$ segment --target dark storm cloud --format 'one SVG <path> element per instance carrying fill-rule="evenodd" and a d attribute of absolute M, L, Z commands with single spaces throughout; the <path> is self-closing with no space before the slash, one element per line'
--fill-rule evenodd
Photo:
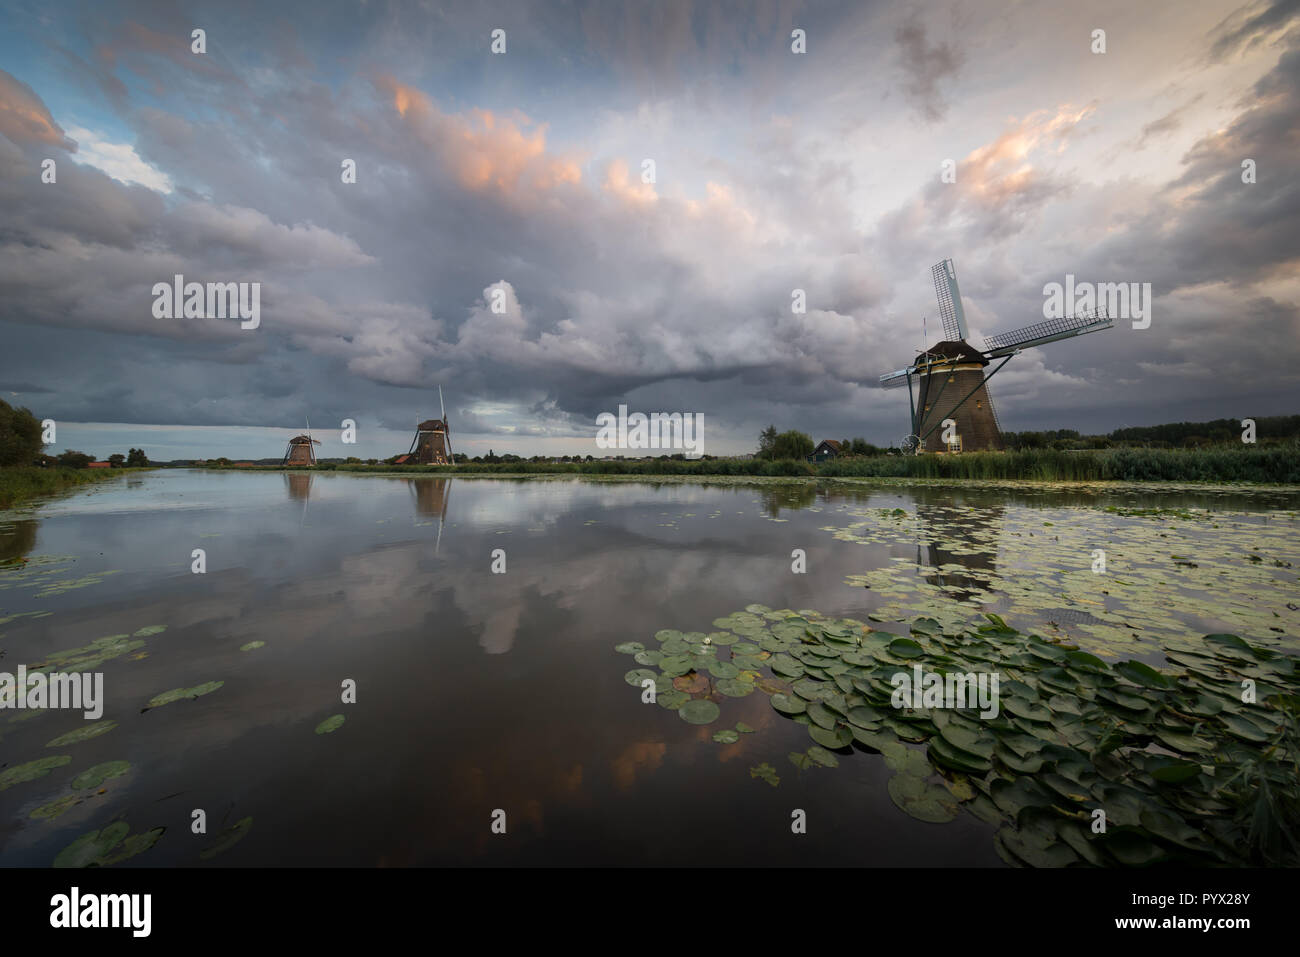
<path fill-rule="evenodd" d="M 956 77 L 963 61 L 960 49 L 947 41 L 927 45 L 926 27 L 920 16 L 916 15 L 896 31 L 895 37 L 905 76 L 903 90 L 908 99 L 926 119 L 933 122 L 943 120 L 949 107 L 940 93 L 940 84 Z"/>
<path fill-rule="evenodd" d="M 1260 0 L 1245 5 L 1236 10 L 1219 25 L 1215 32 L 1213 42 L 1208 51 L 1211 60 L 1222 60 L 1238 53 L 1247 52 L 1257 46 L 1287 35 L 1290 30 L 1294 30 L 1296 17 L 1300 15 L 1300 0 Z"/>

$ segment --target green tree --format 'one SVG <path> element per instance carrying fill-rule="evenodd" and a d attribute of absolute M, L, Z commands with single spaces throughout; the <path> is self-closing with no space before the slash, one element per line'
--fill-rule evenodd
<path fill-rule="evenodd" d="M 127 467 L 147 467 L 150 463 L 143 449 L 131 448 L 128 452 L 126 462 Z"/>
<path fill-rule="evenodd" d="M 126 463 L 126 456 L 120 453 L 115 453 L 110 455 L 107 460 L 113 468 L 120 468 Z"/>
<path fill-rule="evenodd" d="M 778 435 L 774 425 L 770 425 L 760 433 L 759 448 L 756 454 L 756 458 L 770 459 L 774 457 L 773 452 Z"/>
<path fill-rule="evenodd" d="M 86 468 L 90 462 L 94 460 L 93 456 L 76 450 L 66 450 L 57 457 L 59 465 L 72 468 Z"/>
<path fill-rule="evenodd" d="M 778 460 L 785 459 L 805 460 L 814 452 L 815 444 L 811 437 L 799 431 L 791 430 L 777 436 L 773 444 L 771 457 Z"/>
<path fill-rule="evenodd" d="M 0 399 L 0 466 L 15 465 L 31 465 L 41 453 L 43 445 L 41 438 L 41 424 L 27 408 L 15 408 Z"/>

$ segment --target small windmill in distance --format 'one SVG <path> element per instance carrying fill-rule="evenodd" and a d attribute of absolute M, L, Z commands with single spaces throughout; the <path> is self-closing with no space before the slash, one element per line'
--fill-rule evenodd
<path fill-rule="evenodd" d="M 307 418 L 307 433 L 296 436 L 289 440 L 285 453 L 280 466 L 315 466 L 316 460 L 313 446 L 322 444 L 311 437 L 309 419 Z"/>
<path fill-rule="evenodd" d="M 447 464 L 453 461 L 449 435 L 449 428 L 440 384 L 439 386 L 441 418 L 423 422 L 419 424 L 407 455 L 409 461 L 421 464 Z"/>
<path fill-rule="evenodd" d="M 966 341 L 968 332 L 953 262 L 949 258 L 931 268 L 945 336 L 945 340 L 924 349 L 908 367 L 880 376 L 882 386 L 908 385 L 912 430 L 904 441 L 904 452 L 941 451 L 950 448 L 939 431 L 944 421 L 952 419 L 959 441 L 956 448 L 967 451 L 1003 448 L 1000 425 L 986 383 L 1015 355 L 1028 348 L 1113 327 L 1113 322 L 1099 310 L 1071 317 L 1049 320 L 985 339 L 985 350 L 978 350 Z M 989 373 L 984 370 L 997 358 L 1003 360 Z M 912 377 L 918 380 L 918 394 L 913 397 Z"/>

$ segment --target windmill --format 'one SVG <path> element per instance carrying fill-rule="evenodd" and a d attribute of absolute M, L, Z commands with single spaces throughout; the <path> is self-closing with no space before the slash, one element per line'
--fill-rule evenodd
<path fill-rule="evenodd" d="M 407 461 L 422 464 L 447 464 L 452 462 L 452 453 L 450 444 L 448 423 L 443 402 L 441 386 L 439 388 L 441 419 L 428 420 L 419 424 L 407 456 Z"/>
<path fill-rule="evenodd" d="M 1029 348 L 1109 328 L 1114 323 L 1099 310 L 1071 317 L 1049 320 L 985 339 L 985 348 L 981 351 L 968 343 L 966 320 L 952 260 L 947 259 L 931 268 L 945 339 L 924 349 L 908 367 L 880 376 L 882 386 L 908 385 L 912 429 L 904 442 L 904 452 L 1002 449 L 1000 426 L 986 383 L 1016 354 Z M 955 441 L 944 439 L 943 421 L 951 419 L 955 424 Z M 985 369 L 996 360 L 1002 360 L 988 373 Z M 913 378 L 917 379 L 917 394 L 913 394 Z"/>
<path fill-rule="evenodd" d="M 281 465 L 298 466 L 313 466 L 317 463 L 313 446 L 321 444 L 319 440 L 314 440 L 310 434 L 309 418 L 307 424 L 308 433 L 295 436 L 289 440 Z"/>

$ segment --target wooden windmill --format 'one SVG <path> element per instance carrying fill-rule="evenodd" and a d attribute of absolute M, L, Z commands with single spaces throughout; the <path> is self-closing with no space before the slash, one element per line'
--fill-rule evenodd
<path fill-rule="evenodd" d="M 440 419 L 427 420 L 419 424 L 407 456 L 407 461 L 422 464 L 448 464 L 453 461 L 449 433 L 449 428 L 442 397 L 441 387 L 439 386 L 440 405 L 442 414 Z"/>
<path fill-rule="evenodd" d="M 953 263 L 949 258 L 931 268 L 945 339 L 925 350 L 907 367 L 879 377 L 884 386 L 908 385 L 912 429 L 902 444 L 905 452 L 1002 449 L 1000 424 L 986 384 L 1014 355 L 1025 349 L 1109 328 L 1114 322 L 1099 311 L 1043 322 L 985 339 L 985 350 L 977 349 L 966 341 L 968 333 Z M 943 422 L 952 419 L 956 440 L 945 440 Z M 985 369 L 998 358 L 1002 361 L 989 372 Z M 913 394 L 913 377 L 918 381 L 917 395 Z"/>
<path fill-rule="evenodd" d="M 286 466 L 313 466 L 317 463 L 313 446 L 321 444 L 319 440 L 314 440 L 310 434 L 310 427 L 308 422 L 308 433 L 293 437 L 289 441 L 281 465 Z"/>

